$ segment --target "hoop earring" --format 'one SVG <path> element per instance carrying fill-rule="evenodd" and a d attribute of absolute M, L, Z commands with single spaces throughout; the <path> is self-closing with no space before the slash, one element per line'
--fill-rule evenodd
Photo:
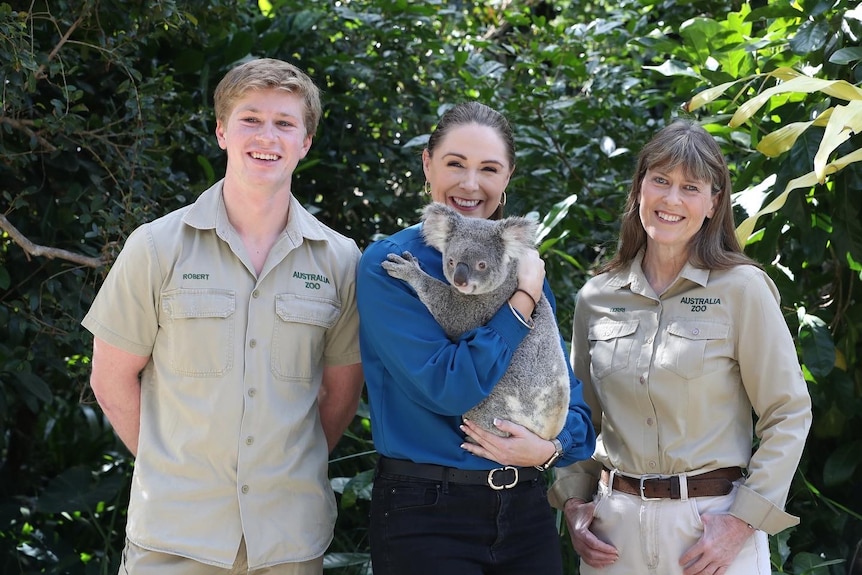
<path fill-rule="evenodd" d="M 507 196 L 505 191 L 503 191 L 500 203 L 500 206 L 505 206 L 507 202 Z"/>
<path fill-rule="evenodd" d="M 423 187 L 423 193 L 430 196 L 431 192 L 430 185 L 430 183 L 426 180 Z"/>

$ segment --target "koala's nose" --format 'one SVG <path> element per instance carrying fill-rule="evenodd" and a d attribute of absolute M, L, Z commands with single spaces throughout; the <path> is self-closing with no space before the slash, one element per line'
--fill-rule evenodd
<path fill-rule="evenodd" d="M 464 286 L 468 283 L 469 273 L 469 266 L 464 263 L 458 263 L 455 268 L 453 276 L 453 281 L 456 286 Z"/>

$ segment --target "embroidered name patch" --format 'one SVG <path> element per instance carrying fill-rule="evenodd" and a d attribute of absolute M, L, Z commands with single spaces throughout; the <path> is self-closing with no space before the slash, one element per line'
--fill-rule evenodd
<path fill-rule="evenodd" d="M 320 274 L 294 271 L 292 277 L 305 281 L 305 288 L 319 290 L 322 284 L 330 284 L 330 280 L 325 276 Z"/>
<path fill-rule="evenodd" d="M 690 305 L 692 312 L 706 312 L 708 305 L 721 305 L 720 298 L 712 298 L 690 297 L 682 297 L 679 303 L 683 304 Z"/>

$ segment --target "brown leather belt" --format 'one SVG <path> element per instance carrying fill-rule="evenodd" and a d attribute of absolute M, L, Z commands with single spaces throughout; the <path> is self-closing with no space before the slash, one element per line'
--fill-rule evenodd
<path fill-rule="evenodd" d="M 678 475 L 663 477 L 656 475 L 646 475 L 639 477 L 629 477 L 614 473 L 612 489 L 638 496 L 645 500 L 666 498 L 675 499 L 682 499 L 681 481 Z M 686 477 L 687 491 L 687 497 L 719 496 L 728 494 L 732 490 L 733 482 L 744 475 L 742 469 L 737 467 L 719 469 L 693 476 Z M 610 470 L 602 469 L 601 478 L 605 484 L 610 485 Z"/>

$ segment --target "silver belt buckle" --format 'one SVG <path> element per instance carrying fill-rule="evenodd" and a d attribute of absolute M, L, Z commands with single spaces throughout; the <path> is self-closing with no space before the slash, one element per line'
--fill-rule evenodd
<path fill-rule="evenodd" d="M 659 497 L 646 497 L 644 492 L 645 486 L 645 481 L 653 479 L 660 479 L 663 477 L 658 474 L 649 474 L 640 476 L 639 483 L 639 492 L 640 496 L 643 501 L 653 501 L 663 499 Z"/>
<path fill-rule="evenodd" d="M 492 489 L 497 490 L 509 489 L 517 485 L 519 477 L 519 472 L 517 467 L 509 466 L 498 468 L 496 468 L 489 471 L 487 479 L 487 482 Z M 510 470 L 514 471 L 514 477 L 511 483 L 500 485 L 496 485 L 493 480 L 495 472 L 503 472 Z"/>

